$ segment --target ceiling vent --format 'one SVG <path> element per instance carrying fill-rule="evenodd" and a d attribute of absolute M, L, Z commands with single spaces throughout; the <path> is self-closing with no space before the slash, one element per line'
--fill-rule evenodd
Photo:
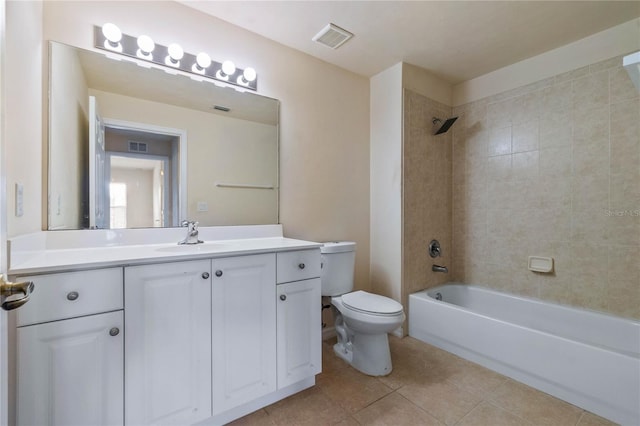
<path fill-rule="evenodd" d="M 336 49 L 353 37 L 353 34 L 331 23 L 325 27 L 317 34 L 311 39 L 316 42 L 331 48 Z"/>
<path fill-rule="evenodd" d="M 129 140 L 128 143 L 128 148 L 129 152 L 146 153 L 148 152 L 147 148 L 147 144 L 148 143 Z"/>

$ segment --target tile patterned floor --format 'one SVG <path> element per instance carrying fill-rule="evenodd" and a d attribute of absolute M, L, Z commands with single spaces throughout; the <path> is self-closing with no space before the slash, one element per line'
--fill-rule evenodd
<path fill-rule="evenodd" d="M 412 426 L 416 425 L 461 426 L 563 425 L 592 426 L 613 425 L 609 421 L 475 364 L 409 337 L 401 339 L 389 336 L 394 370 L 389 376 L 375 378 L 359 373 L 335 355 L 332 348 L 334 340 L 323 342 L 323 371 L 317 378 L 315 386 L 235 421 L 232 425 L 339 425 L 343 426 L 366 425 Z"/>

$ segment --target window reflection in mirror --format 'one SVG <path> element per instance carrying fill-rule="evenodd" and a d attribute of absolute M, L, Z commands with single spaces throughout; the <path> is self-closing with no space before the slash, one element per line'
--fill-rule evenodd
<path fill-rule="evenodd" d="M 200 222 L 201 226 L 263 224 L 278 224 L 278 101 L 272 99 L 180 75 L 168 74 L 166 70 L 142 67 L 129 60 L 115 60 L 102 53 L 84 50 L 50 41 L 49 164 L 49 184 L 48 229 L 55 229 L 120 228 L 175 226 L 186 218 Z M 95 98 L 97 112 L 90 111 L 90 96 Z M 103 155 L 95 155 L 96 146 L 105 150 Z M 229 108 L 228 112 L 213 109 L 217 105 Z"/>

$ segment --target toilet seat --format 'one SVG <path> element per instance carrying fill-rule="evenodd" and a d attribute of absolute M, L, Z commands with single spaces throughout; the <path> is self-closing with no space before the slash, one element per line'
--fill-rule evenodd
<path fill-rule="evenodd" d="M 404 312 L 401 304 L 394 300 L 387 297 L 369 293 L 364 291 L 356 291 L 354 292 L 342 295 L 341 299 L 345 307 L 351 310 L 372 315 L 387 316 L 395 316 Z"/>

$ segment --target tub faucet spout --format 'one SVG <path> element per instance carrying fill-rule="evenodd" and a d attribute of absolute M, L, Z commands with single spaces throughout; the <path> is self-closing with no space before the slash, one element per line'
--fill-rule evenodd
<path fill-rule="evenodd" d="M 448 272 L 448 268 L 445 266 L 435 265 L 435 263 L 432 267 L 432 271 L 435 272 L 449 273 Z"/>

